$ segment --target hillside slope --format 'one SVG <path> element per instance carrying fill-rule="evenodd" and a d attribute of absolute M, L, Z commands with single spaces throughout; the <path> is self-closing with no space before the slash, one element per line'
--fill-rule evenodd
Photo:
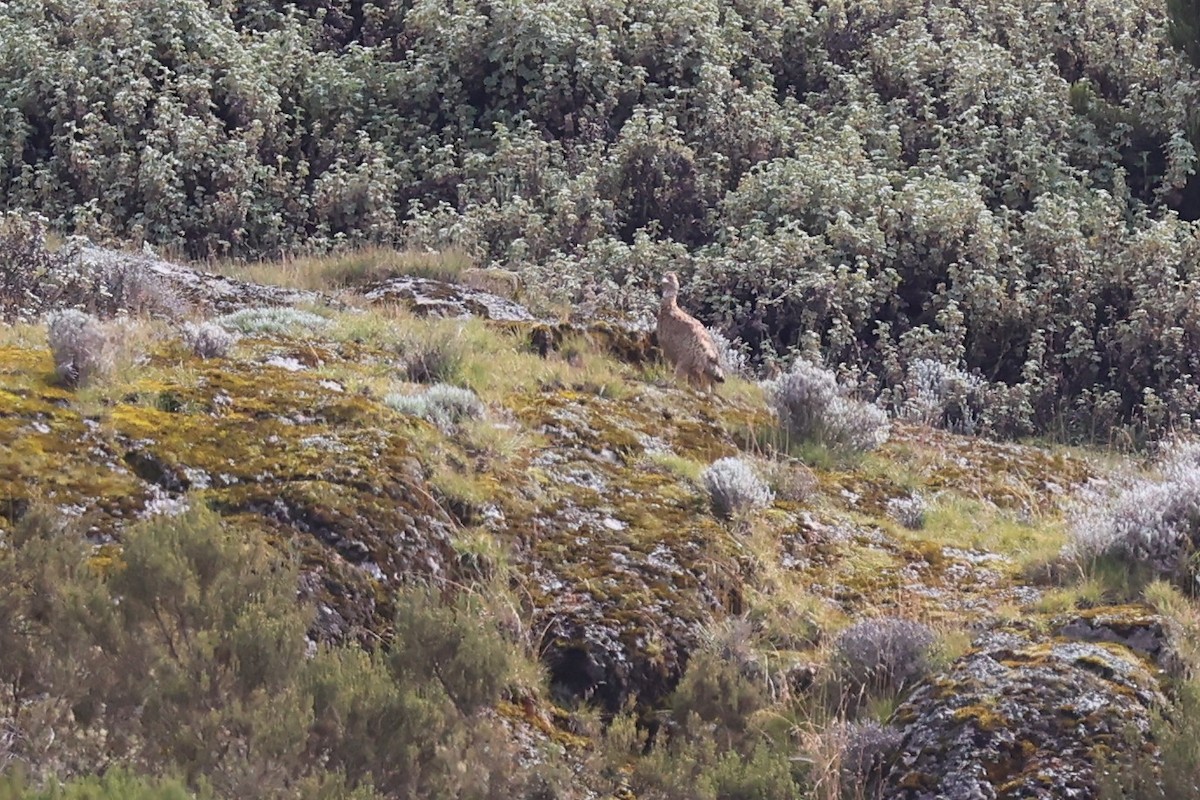
<path fill-rule="evenodd" d="M 675 384 L 658 362 L 652 336 L 616 326 L 416 316 L 383 291 L 308 294 L 306 309 L 262 305 L 273 291 L 178 267 L 162 270 L 198 314 L 210 314 L 242 336 L 224 353 L 203 359 L 173 321 L 114 321 L 121 344 L 112 370 L 84 387 L 64 387 L 40 324 L 0 327 L 0 527 L 10 568 L 30 553 L 28 526 L 47 510 L 70 518 L 98 586 L 159 585 L 125 548 L 126 533 L 208 508 L 236 541 L 264 541 L 294 564 L 309 652 L 379 651 L 394 659 L 429 657 L 463 721 L 492 718 L 520 753 L 522 788 L 493 776 L 490 790 L 421 783 L 428 796 L 629 797 L 762 797 L 854 795 L 856 782 L 888 797 L 1096 797 L 1100 764 L 1131 734 L 1144 743 L 1181 657 L 1168 620 L 1146 604 L 1107 605 L 1118 593 L 1071 590 L 1063 558 L 1068 503 L 1079 486 L 1112 473 L 1112 461 L 1058 448 L 992 442 L 897 420 L 882 448 L 858 455 L 819 445 L 782 449 L 766 387 L 736 379 L 711 398 Z M 274 750 L 278 773 L 224 774 L 178 748 L 149 755 L 114 732 L 131 721 L 74 706 L 56 722 L 29 718 L 25 710 L 58 680 L 43 676 L 17 692 L 0 719 L 18 734 L 2 755 L 37 774 L 86 774 L 109 764 L 214 781 L 218 795 L 298 796 L 313 767 Z M 412 582 L 437 587 L 434 607 L 484 597 L 469 617 L 443 619 L 442 636 L 469 618 L 494 621 L 499 636 L 542 670 L 505 679 L 465 706 L 434 639 L 413 639 Z M 703 470 L 730 455 L 740 458 L 771 490 L 768 504 L 724 517 L 711 505 Z M 386 796 L 405 796 L 404 765 L 336 760 L 338 746 L 320 738 L 320 716 L 296 752 L 315 747 L 352 789 L 367 775 Z M 40 600 L 34 578 L 29 602 L 5 621 L 11 633 L 55 619 L 56 595 Z M 249 726 L 223 723 L 211 733 L 221 751 L 265 746 Z M 200 681 L 164 702 L 183 716 Z M 222 720 L 234 695 L 218 693 L 206 712 Z M 60 725 L 57 744 L 38 745 L 39 725 Z M 443 303 L 471 290 L 429 282 Z M 393 660 L 397 687 L 409 686 L 417 674 Z M 97 641 L 97 652 L 121 654 L 127 646 Z M 414 756 L 430 776 L 443 768 Z M 384 726 L 372 739 L 402 736 Z"/>

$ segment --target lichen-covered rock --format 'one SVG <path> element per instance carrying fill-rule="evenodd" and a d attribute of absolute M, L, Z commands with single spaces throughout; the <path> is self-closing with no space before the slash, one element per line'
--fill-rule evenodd
<path fill-rule="evenodd" d="M 242 309 L 265 306 L 316 305 L 336 305 L 332 298 L 322 293 L 246 282 L 187 266 L 174 263 L 146 253 L 138 254 L 96 246 L 89 243 L 79 247 L 79 256 L 84 267 L 100 269 L 111 269 L 117 264 L 136 266 L 170 288 L 192 305 L 219 313 L 228 313 Z"/>
<path fill-rule="evenodd" d="M 1095 759 L 1098 753 L 1118 754 L 1129 731 L 1148 734 L 1151 709 L 1164 701 L 1150 668 L 1140 657 L 1125 648 L 1102 643 L 1059 641 L 1032 644 L 1010 634 L 994 636 L 977 650 L 959 659 L 949 672 L 926 681 L 896 712 L 895 719 L 904 729 L 904 740 L 883 783 L 883 797 L 911 800 L 990 800 L 994 798 L 1087 798 L 1096 796 Z"/>
<path fill-rule="evenodd" d="M 460 318 L 476 317 L 496 321 L 511 322 L 536 320 L 535 316 L 523 306 L 507 298 L 478 289 L 425 278 L 407 276 L 388 279 L 365 288 L 363 295 L 368 301 L 393 303 L 407 307 L 416 313 L 430 316 Z"/>
<path fill-rule="evenodd" d="M 327 627 L 371 639 L 390 618 L 390 608 L 376 602 L 376 587 L 413 575 L 449 576 L 456 557 L 450 541 L 455 522 L 430 493 L 422 464 L 409 443 L 416 422 L 363 395 L 347 392 L 308 369 L 292 370 L 241 360 L 220 364 L 198 360 L 196 368 L 135 379 L 123 397 L 106 409 L 103 419 L 85 417 L 62 390 L 45 381 L 52 368 L 49 355 L 18 348 L 0 349 L 0 531 L 12 524 L 33 499 L 41 498 L 84 517 L 99 541 L 118 534 L 122 526 L 154 506 L 191 496 L 229 516 L 295 545 L 308 569 L 320 570 L 326 594 L 320 598 L 344 621 Z M 280 348 L 264 341 L 257 346 L 264 361 Z M 154 356 L 167 363 L 180 355 L 174 351 Z M 311 358 L 311 353 L 283 351 L 283 355 Z"/>
<path fill-rule="evenodd" d="M 1090 642 L 1108 642 L 1121 645 L 1149 659 L 1162 668 L 1172 672 L 1180 667 L 1178 652 L 1172 641 L 1168 621 L 1147 607 L 1134 605 L 1100 607 L 1080 610 L 1055 620 L 1056 634 L 1064 638 Z"/>

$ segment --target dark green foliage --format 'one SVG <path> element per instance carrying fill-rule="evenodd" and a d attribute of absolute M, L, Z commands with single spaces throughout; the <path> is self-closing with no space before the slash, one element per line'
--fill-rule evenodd
<path fill-rule="evenodd" d="M 735 627 L 724 647 L 705 648 L 692 659 L 670 703 L 670 724 L 661 727 L 645 753 L 633 763 L 628 782 L 635 796 L 649 800 L 783 800 L 800 796 L 799 774 L 795 771 L 794 746 L 785 736 L 772 737 L 758 728 L 756 717 L 770 704 L 762 677 Z M 645 746 L 646 739 L 636 734 L 632 715 L 615 719 L 606 736 L 610 759 L 620 760 Z"/>
<path fill-rule="evenodd" d="M 1193 66 L 1200 68 L 1200 3 L 1196 0 L 1165 0 L 1168 16 L 1168 30 L 1171 43 L 1186 56 Z"/>
<path fill-rule="evenodd" d="M 1141 747 L 1142 734 L 1130 730 L 1124 741 L 1115 742 L 1113 753 L 1101 753 L 1103 767 L 1098 796 L 1104 800 L 1196 800 L 1200 795 L 1200 685 L 1194 677 L 1180 682 L 1172 704 L 1155 717 L 1151 726 L 1151 734 L 1157 747 L 1156 751 Z"/>
<path fill-rule="evenodd" d="M 671 707 L 673 716 L 682 729 L 695 736 L 710 725 L 722 742 L 728 745 L 742 736 L 753 713 L 765 707 L 769 703 L 764 689 L 743 673 L 738 664 L 708 652 L 701 652 L 692 659 L 684 676 L 672 697 Z"/>

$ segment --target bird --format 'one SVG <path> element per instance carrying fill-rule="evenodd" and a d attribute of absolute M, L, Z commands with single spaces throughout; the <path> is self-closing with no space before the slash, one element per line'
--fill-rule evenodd
<path fill-rule="evenodd" d="M 679 277 L 675 272 L 668 272 L 663 275 L 661 284 L 662 296 L 657 323 L 657 335 L 659 346 L 668 362 L 674 367 L 676 378 L 686 378 L 688 384 L 712 392 L 714 383 L 723 383 L 725 378 L 720 355 L 712 336 L 701 323 L 678 306 Z"/>

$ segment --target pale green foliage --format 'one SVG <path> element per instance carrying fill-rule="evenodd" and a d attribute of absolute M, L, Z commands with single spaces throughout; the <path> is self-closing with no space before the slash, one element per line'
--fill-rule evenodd
<path fill-rule="evenodd" d="M 328 319 L 316 314 L 289 307 L 263 307 L 244 309 L 221 316 L 214 321 L 216 325 L 229 330 L 251 335 L 302 336 L 328 327 L 330 323 Z"/>
<path fill-rule="evenodd" d="M 466 419 L 477 419 L 483 416 L 485 409 L 477 395 L 469 389 L 438 383 L 417 394 L 391 394 L 384 396 L 383 403 L 400 412 L 425 419 L 444 429 L 451 430 L 460 422 Z"/>
<path fill-rule="evenodd" d="M 87 777 L 63 783 L 54 782 L 40 790 L 30 788 L 20 774 L 12 774 L 0 777 L 0 800 L 205 800 L 212 795 L 207 792 L 192 793 L 176 780 L 155 780 L 139 777 L 119 769 L 107 771 L 102 777 Z"/>

